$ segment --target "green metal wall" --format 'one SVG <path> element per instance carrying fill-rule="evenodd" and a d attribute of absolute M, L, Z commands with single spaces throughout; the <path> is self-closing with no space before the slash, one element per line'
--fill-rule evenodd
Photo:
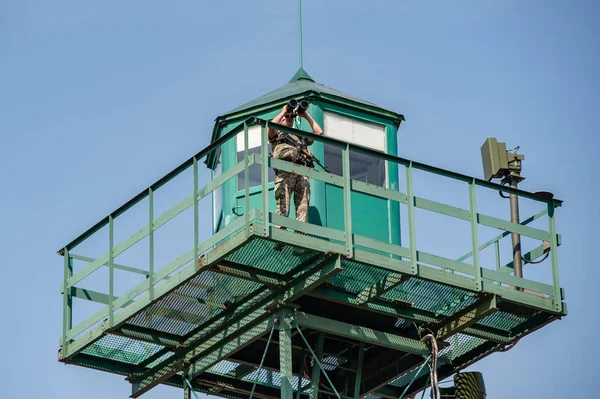
<path fill-rule="evenodd" d="M 356 192 L 352 196 L 352 220 L 353 230 L 356 234 L 399 245 L 401 244 L 399 207 L 398 203 Z M 309 210 L 309 223 L 344 230 L 343 197 L 342 188 L 329 185 L 323 182 L 311 180 L 311 198 Z M 365 122 L 374 123 L 385 126 L 386 144 L 386 152 L 392 155 L 397 155 L 397 129 L 393 122 L 386 119 L 327 102 L 310 101 L 309 113 L 324 128 L 324 112 L 328 111 Z M 237 179 L 232 179 L 223 185 L 221 216 L 222 221 L 218 229 L 223 228 L 244 214 L 243 191 L 237 189 Z M 225 171 L 237 163 L 236 140 L 232 139 L 223 148 L 222 159 L 222 170 Z M 398 167 L 394 164 L 386 163 L 386 188 L 398 190 Z M 250 209 L 260 208 L 261 200 L 260 186 L 251 188 Z M 310 148 L 317 158 L 324 161 L 324 147 L 322 143 L 315 142 Z M 243 118 L 231 121 L 219 131 L 219 138 L 243 122 Z M 281 106 L 252 116 L 271 120 L 281 110 Z M 310 125 L 302 118 L 299 126 L 294 126 L 306 131 L 310 131 Z M 270 183 L 269 195 L 274 199 L 274 184 Z M 269 201 L 270 212 L 275 212 L 275 201 Z M 295 217 L 295 211 L 292 200 L 290 217 Z"/>

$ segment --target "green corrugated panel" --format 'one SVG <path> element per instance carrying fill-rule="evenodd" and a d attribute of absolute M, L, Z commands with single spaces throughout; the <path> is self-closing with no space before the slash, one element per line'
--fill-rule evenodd
<path fill-rule="evenodd" d="M 87 347 L 82 353 L 93 356 L 136 365 L 157 352 L 163 348 L 162 346 L 116 335 L 108 334 L 95 343 Z"/>

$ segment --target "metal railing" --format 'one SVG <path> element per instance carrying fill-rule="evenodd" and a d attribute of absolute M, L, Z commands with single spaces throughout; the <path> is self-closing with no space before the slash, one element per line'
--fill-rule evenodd
<path fill-rule="evenodd" d="M 59 253 L 64 256 L 63 307 L 62 357 L 67 358 L 100 337 L 104 331 L 114 328 L 156 299 L 173 289 L 178 283 L 198 272 L 200 255 L 230 250 L 253 234 L 272 239 L 315 248 L 323 251 L 336 252 L 361 262 L 400 273 L 415 276 L 477 292 L 497 294 L 506 299 L 555 313 L 563 313 L 563 292 L 560 288 L 557 251 L 559 237 L 556 232 L 554 210 L 561 205 L 561 200 L 542 198 L 532 193 L 500 185 L 323 136 L 319 136 L 257 118 L 250 118 L 186 161 L 61 249 Z M 268 168 L 297 173 L 342 189 L 344 201 L 344 230 L 304 223 L 269 212 L 270 195 L 262 195 L 259 209 L 250 209 L 249 170 L 254 165 L 261 167 L 261 193 L 269 193 Z M 352 192 L 367 194 L 406 206 L 408 227 L 401 235 L 409 238 L 409 246 L 402 246 L 355 234 L 352 224 Z M 456 260 L 418 250 L 416 240 L 415 212 L 416 208 L 470 222 L 470 251 Z M 268 128 L 272 128 L 342 148 L 342 176 L 268 157 Z M 245 212 L 242 216 L 203 242 L 199 239 L 199 201 L 212 194 L 224 184 L 243 171 L 245 180 L 244 195 Z M 541 245 L 528 253 L 524 258 L 535 259 L 550 249 L 552 285 L 513 276 L 512 264 L 500 265 L 499 242 L 513 232 L 540 241 Z M 154 262 L 155 231 L 185 210 L 193 207 L 194 221 L 194 248 L 177 257 L 157 271 Z M 509 193 L 544 204 L 547 208 L 518 224 L 479 213 L 476 201 L 476 187 Z M 358 152 L 404 167 L 406 174 L 406 192 L 372 185 L 350 179 L 350 152 Z M 469 210 L 414 196 L 413 170 L 419 170 L 465 183 L 469 196 Z M 244 159 L 203 185 L 199 185 L 198 162 L 212 155 L 240 132 L 244 132 Z M 154 216 L 154 192 L 191 167 L 193 175 L 191 194 L 158 217 Z M 148 223 L 121 243 L 114 244 L 114 220 L 145 198 L 148 199 Z M 148 271 L 115 263 L 115 258 L 145 237 L 149 238 L 149 258 Z M 105 253 L 95 259 L 73 252 L 77 246 L 108 225 L 109 244 Z M 109 270 L 108 295 L 80 288 L 75 285 L 105 265 Z M 107 305 L 73 327 L 72 302 L 74 297 L 102 303 Z M 143 275 L 146 279 L 118 297 L 114 295 L 115 269 Z M 261 154 L 248 154 L 248 127 L 257 124 L 261 125 Z M 480 253 L 490 245 L 495 245 L 496 269 L 482 267 Z M 496 237 L 480 246 L 478 228 L 482 225 L 503 231 Z M 548 230 L 534 228 L 527 225 L 545 215 L 548 220 Z M 78 273 L 73 273 L 73 259 L 88 263 Z M 274 224 L 308 234 L 300 235 L 273 228 Z M 179 272 L 178 278 L 168 279 L 175 272 Z M 233 240 L 230 246 L 217 244 Z M 377 256 L 378 251 L 392 257 Z M 312 235 L 327 240 L 315 240 Z"/>

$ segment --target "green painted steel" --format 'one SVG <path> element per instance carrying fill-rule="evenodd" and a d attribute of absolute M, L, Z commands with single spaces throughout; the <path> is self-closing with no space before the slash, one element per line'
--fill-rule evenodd
<path fill-rule="evenodd" d="M 235 384 L 248 382 L 232 378 L 233 389 L 210 390 L 199 381 L 219 381 L 211 370 L 227 356 L 259 339 L 268 330 L 270 314 L 264 309 L 278 300 L 288 302 L 313 298 L 396 321 L 396 333 L 350 324 L 335 313 L 327 319 L 305 310 L 305 316 L 298 316 L 301 325 L 310 330 L 323 331 L 329 336 L 391 348 L 421 356 L 424 344 L 406 336 L 413 322 L 447 337 L 449 362 L 443 364 L 442 373 L 454 371 L 566 314 L 563 291 L 559 285 L 557 250 L 561 242 L 555 226 L 555 209 L 561 201 L 547 200 L 519 190 L 508 190 L 522 197 L 533 199 L 549 208 L 518 224 L 476 212 L 475 187 L 498 190 L 499 186 L 329 138 L 309 136 L 316 142 L 342 147 L 343 161 L 341 176 L 268 158 L 267 129 L 273 124 L 253 117 L 240 126 L 233 127 L 199 156 L 143 192 L 149 199 L 148 220 L 137 233 L 114 245 L 114 220 L 140 199 L 136 198 L 107 217 L 109 251 L 95 259 L 70 251 L 99 229 L 95 226 L 60 251 L 64 256 L 62 291 L 63 313 L 60 360 L 128 375 L 136 383 L 135 396 L 160 383 L 182 386 L 178 372 L 191 365 L 193 387 L 218 396 L 235 392 Z M 274 214 L 274 202 L 265 193 L 272 190 L 267 169 L 273 166 L 309 176 L 315 186 L 334 187 L 343 195 L 341 230 L 323 223 L 303 223 Z M 457 260 L 418 250 L 414 235 L 419 226 L 414 217 L 415 208 L 471 222 L 471 237 L 463 240 L 467 254 Z M 209 238 L 199 243 L 198 201 L 221 187 L 236 184 L 239 173 L 245 173 L 245 187 L 234 200 L 242 202 L 244 215 L 225 223 Z M 513 231 L 543 242 L 523 257 L 530 260 L 541 257 L 550 243 L 550 265 L 553 277 L 551 284 L 515 277 L 510 263 L 503 267 L 499 242 Z M 193 247 L 156 271 L 154 263 L 155 231 L 190 207 L 194 207 Z M 379 187 L 350 179 L 350 154 L 353 150 L 384 159 L 386 163 L 406 167 L 406 195 L 391 186 Z M 381 221 L 386 234 L 376 237 L 363 234 L 353 215 L 362 208 L 356 193 L 380 200 L 387 215 L 396 207 L 408 210 L 408 230 L 401 232 L 410 239 L 406 248 L 394 239 L 392 220 Z M 468 183 L 470 204 L 469 211 L 414 195 L 413 168 Z M 232 159 L 221 175 L 199 188 L 197 164 L 203 157 L 229 144 L 240 131 L 244 133 L 243 159 Z M 154 217 L 154 191 L 188 168 L 194 171 L 192 194 L 158 217 Z M 391 374 L 367 374 L 372 379 L 361 394 L 398 391 L 412 378 L 414 367 L 410 356 Z M 148 271 L 113 263 L 116 257 L 148 235 L 150 246 Z M 109 295 L 96 292 L 77 284 L 106 264 L 109 269 Z M 146 280 L 117 297 L 114 291 L 116 280 L 115 269 L 148 276 Z M 72 300 L 90 300 L 107 305 L 92 314 L 76 317 L 83 322 L 72 327 Z M 260 125 L 261 153 L 249 153 L 248 128 Z M 476 232 L 480 225 L 496 229 L 500 234 L 480 246 Z M 479 253 L 491 245 L 495 245 L 495 264 L 483 265 Z M 260 169 L 259 187 L 248 187 L 250 168 Z M 548 216 L 548 231 L 526 225 L 544 216 Z M 356 395 L 358 379 L 344 382 L 349 396 Z M 284 378 L 292 388 L 303 382 L 286 370 Z M 88 262 L 78 273 L 73 274 L 72 259 Z M 279 386 L 280 375 L 269 386 L 262 382 L 258 390 Z M 273 252 L 273 240 L 285 244 L 281 253 Z M 283 127 L 294 134 L 310 136 L 304 131 Z M 348 365 L 323 362 L 346 371 Z M 274 223 L 294 231 L 271 229 Z M 153 321 L 161 319 L 164 331 Z M 473 263 L 462 262 L 471 256 Z"/>
<path fill-rule="evenodd" d="M 291 313 L 287 310 L 283 310 L 279 312 L 278 319 L 279 324 L 278 328 L 279 332 L 280 373 L 281 381 L 281 399 L 293 399 L 292 376 L 292 343 L 291 330 L 292 326 L 290 321 Z"/>
<path fill-rule="evenodd" d="M 473 270 L 475 290 L 479 291 L 482 289 L 481 280 L 481 268 L 478 239 L 478 224 L 481 220 L 476 210 L 476 203 L 475 184 L 474 181 L 469 183 L 469 192 L 470 214 L 472 246 L 473 258 Z"/>

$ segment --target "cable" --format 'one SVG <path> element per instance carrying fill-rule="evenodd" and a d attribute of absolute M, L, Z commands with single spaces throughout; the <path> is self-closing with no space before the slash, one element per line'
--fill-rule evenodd
<path fill-rule="evenodd" d="M 528 264 L 539 264 L 546 260 L 548 258 L 549 254 L 549 252 L 546 252 L 544 256 L 541 260 L 537 261 L 529 261 L 522 257 L 521 256 L 522 261 Z"/>
<path fill-rule="evenodd" d="M 432 352 L 432 363 L 430 367 L 430 375 L 431 385 L 432 399 L 440 399 L 440 393 L 439 389 L 437 372 L 438 348 L 436 339 L 433 334 L 428 334 L 423 337 L 431 342 Z"/>

